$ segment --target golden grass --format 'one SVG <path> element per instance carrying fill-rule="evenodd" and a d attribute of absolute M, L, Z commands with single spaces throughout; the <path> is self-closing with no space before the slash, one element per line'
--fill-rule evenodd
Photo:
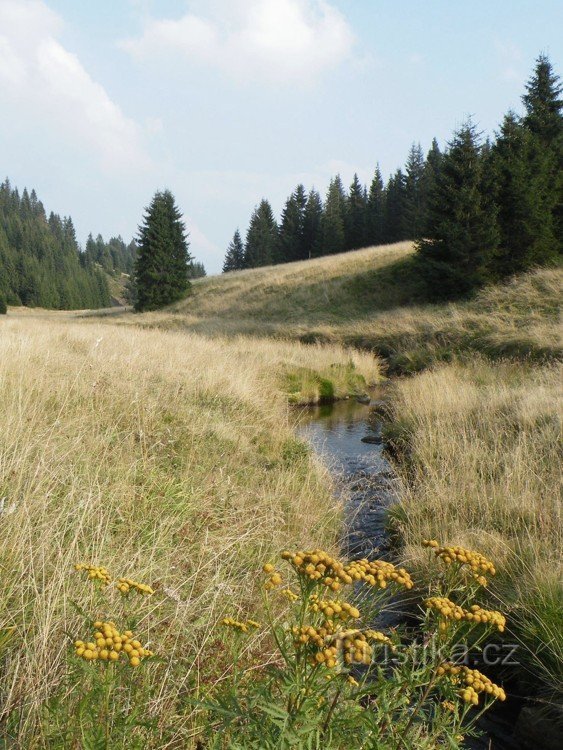
<path fill-rule="evenodd" d="M 540 368 L 505 362 L 494 364 L 478 357 L 470 363 L 453 363 L 396 383 L 394 391 L 392 433 L 396 442 L 406 450 L 406 461 L 399 463 L 404 489 L 399 515 L 402 536 L 407 546 L 406 557 L 423 569 L 428 556 L 420 547 L 420 538 L 433 538 L 483 551 L 497 563 L 498 575 L 492 590 L 507 613 L 509 624 L 527 648 L 519 654 L 535 675 L 541 675 L 551 690 L 562 691 L 563 638 L 558 627 L 553 602 L 561 596 L 563 533 L 561 514 L 561 440 L 562 414 L 561 368 L 556 365 Z"/>
<path fill-rule="evenodd" d="M 71 633 L 77 635 L 80 619 L 68 602 L 86 596 L 87 587 L 72 570 L 75 562 L 105 564 L 111 572 L 154 584 L 167 614 L 151 603 L 137 630 L 149 633 L 154 649 L 164 657 L 157 676 L 158 687 L 146 711 L 169 726 L 181 692 L 195 689 L 203 675 L 217 674 L 217 665 L 201 662 L 215 637 L 215 624 L 222 615 L 255 614 L 259 563 L 286 544 L 331 544 L 337 529 L 338 508 L 331 496 L 328 478 L 293 433 L 284 385 L 288 374 L 297 371 L 298 395 L 307 401 L 318 396 L 318 384 L 311 372 L 333 379 L 340 394 L 353 371 L 367 381 L 377 378 L 377 364 L 371 356 L 344 350 L 267 342 L 211 340 L 192 335 L 74 322 L 68 319 L 8 318 L 0 322 L 0 412 L 3 418 L 0 445 L 0 627 L 16 626 L 16 650 L 1 664 L 0 699 L 4 718 L 11 711 L 17 747 L 43 746 L 38 721 L 41 705 L 58 690 Z M 181 731 L 191 711 L 187 708 L 172 723 Z"/>

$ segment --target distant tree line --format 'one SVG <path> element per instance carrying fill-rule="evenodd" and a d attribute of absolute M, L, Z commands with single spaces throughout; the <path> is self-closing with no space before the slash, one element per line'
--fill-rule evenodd
<path fill-rule="evenodd" d="M 4 309 L 6 304 L 36 306 L 58 309 L 98 308 L 109 305 L 110 297 L 107 279 L 101 267 L 93 262 L 80 250 L 71 218 L 60 216 L 52 212 L 47 216 L 43 205 L 33 189 L 30 194 L 25 188 L 21 194 L 7 179 L 0 185 L 0 309 Z"/>
<path fill-rule="evenodd" d="M 338 174 L 330 182 L 324 201 L 314 188 L 308 192 L 300 183 L 287 199 L 278 223 L 269 202 L 264 198 L 252 214 L 244 242 L 238 229 L 227 249 L 223 268 L 225 272 L 334 254 L 367 246 L 416 239 L 421 277 L 426 281 L 431 297 L 444 298 L 462 295 L 490 280 L 498 280 L 534 266 L 554 262 L 561 252 L 563 131 L 561 86 L 546 55 L 540 55 L 523 97 L 524 116 L 508 112 L 494 141 L 483 141 L 470 119 L 457 131 L 442 153 L 435 138 L 426 157 L 419 143 L 411 146 L 405 166 L 384 182 L 378 165 L 369 186 L 362 185 L 356 174 L 347 192 Z"/>
<path fill-rule="evenodd" d="M 113 237 L 106 243 L 99 233 L 95 240 L 92 234 L 89 234 L 84 253 L 87 263 L 94 265 L 96 264 L 102 268 L 109 274 L 117 276 L 123 273 L 129 275 L 133 273 L 137 248 L 134 239 L 128 245 L 124 241 L 121 236 Z"/>

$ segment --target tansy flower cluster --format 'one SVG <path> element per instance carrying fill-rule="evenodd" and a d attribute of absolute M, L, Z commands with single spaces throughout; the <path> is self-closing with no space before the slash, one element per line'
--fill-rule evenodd
<path fill-rule="evenodd" d="M 93 642 L 76 641 L 74 645 L 78 656 L 88 661 L 98 660 L 117 662 L 123 654 L 129 661 L 130 666 L 138 667 L 142 658 L 152 656 L 154 652 L 142 647 L 140 642 L 136 639 L 130 630 L 120 633 L 113 622 L 96 621 L 94 625 Z"/>
<path fill-rule="evenodd" d="M 373 649 L 371 643 L 379 643 L 391 645 L 390 639 L 382 633 L 377 631 L 371 630 L 362 631 L 358 630 L 350 630 L 339 633 L 339 636 L 342 640 L 343 656 L 345 664 L 360 663 L 368 665 L 372 662 Z"/>
<path fill-rule="evenodd" d="M 364 581 L 372 586 L 376 586 L 380 588 L 386 588 L 388 583 L 396 583 L 404 587 L 409 590 L 413 587 L 413 582 L 408 572 L 403 568 L 396 568 L 390 563 L 381 560 L 369 561 L 365 559 L 354 561 L 345 566 L 346 572 L 356 581 Z"/>
<path fill-rule="evenodd" d="M 323 664 L 330 669 L 336 667 L 339 649 L 341 650 L 344 663 L 348 665 L 355 663 L 371 664 L 373 652 L 371 643 L 382 643 L 391 644 L 390 639 L 378 631 L 353 629 L 344 630 L 335 628 L 333 621 L 327 621 L 318 627 L 306 626 L 292 628 L 295 646 L 312 645 L 316 650 L 310 655 L 310 663 Z"/>
<path fill-rule="evenodd" d="M 318 549 L 309 552 L 300 551 L 293 553 L 287 550 L 281 554 L 282 559 L 289 561 L 298 574 L 313 581 L 317 581 L 325 585 L 333 591 L 338 591 L 342 584 L 348 584 L 352 583 L 352 578 L 345 570 L 344 565 L 322 550 Z"/>
<path fill-rule="evenodd" d="M 343 621 L 350 619 L 356 619 L 360 617 L 360 613 L 358 609 L 345 601 L 328 599 L 323 601 L 315 593 L 309 597 L 309 607 L 314 612 L 321 612 L 329 621 L 333 618 L 339 619 Z"/>
<path fill-rule="evenodd" d="M 459 693 L 460 697 L 466 702 L 478 706 L 480 693 L 485 693 L 502 702 L 506 699 L 506 694 L 502 687 L 497 686 L 487 677 L 478 670 L 470 668 L 466 666 L 459 666 L 447 663 L 440 666 L 437 671 L 438 676 L 448 676 L 454 684 L 462 684 L 463 686 Z"/>
<path fill-rule="evenodd" d="M 117 583 L 117 587 L 119 591 L 123 594 L 127 594 L 131 590 L 135 590 L 142 594 L 149 595 L 154 594 L 154 589 L 147 585 L 142 583 L 137 582 L 131 579 L 122 577 L 118 579 Z"/>
<path fill-rule="evenodd" d="M 392 581 L 402 585 L 408 589 L 412 588 L 413 584 L 409 574 L 403 568 L 397 569 L 392 564 L 382 561 L 369 561 L 365 559 L 358 560 L 345 565 L 322 550 L 317 549 L 309 552 L 299 551 L 295 553 L 288 551 L 283 552 L 281 558 L 290 562 L 298 574 L 313 581 L 318 581 L 334 591 L 338 591 L 344 583 L 348 585 L 356 581 L 364 581 L 370 585 L 385 588 L 388 582 Z"/>
<path fill-rule="evenodd" d="M 99 580 L 104 585 L 109 585 L 111 582 L 111 577 L 108 571 L 105 567 L 85 564 L 75 564 L 75 571 L 86 571 L 90 580 Z"/>
<path fill-rule="evenodd" d="M 265 585 L 265 590 L 270 590 L 282 584 L 282 577 L 280 573 L 276 571 L 273 565 L 268 563 L 263 566 L 263 571 L 270 576 Z"/>
<path fill-rule="evenodd" d="M 436 540 L 423 540 L 422 544 L 426 547 L 432 548 L 436 556 L 443 560 L 446 565 L 455 563 L 469 567 L 474 578 L 484 587 L 487 583 L 487 579 L 483 574 L 495 575 L 496 571 L 493 563 L 479 553 L 464 548 L 460 546 L 440 546 Z"/>
<path fill-rule="evenodd" d="M 506 624 L 506 619 L 499 611 L 482 609 L 478 604 L 471 605 L 469 610 L 465 609 L 444 597 L 429 597 L 424 603 L 426 607 L 435 611 L 441 616 L 448 620 L 465 621 L 477 623 L 485 623 L 495 626 L 499 632 L 503 632 Z"/>
<path fill-rule="evenodd" d="M 253 620 L 239 621 L 232 618 L 227 617 L 222 620 L 221 624 L 227 627 L 231 628 L 240 632 L 245 633 L 249 632 L 250 627 L 256 629 L 260 628 L 260 623 Z"/>
<path fill-rule="evenodd" d="M 287 599 L 291 602 L 296 602 L 299 598 L 299 596 L 289 588 L 288 588 L 281 590 L 281 594 Z"/>

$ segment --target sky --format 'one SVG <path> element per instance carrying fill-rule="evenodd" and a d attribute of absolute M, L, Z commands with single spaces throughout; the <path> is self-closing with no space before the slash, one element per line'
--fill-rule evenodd
<path fill-rule="evenodd" d="M 285 200 L 299 182 L 325 193 L 330 177 L 339 172 L 347 185 L 355 172 L 368 184 L 378 162 L 385 177 L 404 164 L 410 144 L 419 141 L 426 152 L 434 135 L 442 147 L 469 114 L 485 134 L 493 134 L 507 109 L 521 111 L 520 96 L 539 52 L 546 52 L 559 73 L 563 59 L 563 4 L 558 0 L 472 0 L 257 0 L 0 0 L 0 171 L 17 187 L 35 188 L 46 209 L 72 217 L 82 245 L 89 232 L 131 239 L 155 190 L 167 188 L 174 192 L 190 235 L 190 251 L 212 274 L 220 271 L 225 250 L 237 226 L 244 233 L 254 206 L 266 196 L 279 216 Z"/>

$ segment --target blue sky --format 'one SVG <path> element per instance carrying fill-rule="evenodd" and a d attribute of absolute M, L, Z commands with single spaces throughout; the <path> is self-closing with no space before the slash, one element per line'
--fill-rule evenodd
<path fill-rule="evenodd" d="M 443 146 L 453 131 L 470 113 L 485 133 L 492 133 L 508 108 L 520 109 L 520 97 L 538 52 L 547 52 L 560 72 L 563 32 L 563 3 L 547 0 L 538 3 L 519 1 L 367 0 L 0 0 L 0 170 L 16 185 L 34 187 L 49 210 L 72 215 L 82 244 L 90 231 L 108 236 L 120 233 L 127 241 L 135 232 L 144 208 L 157 188 L 170 187 L 184 213 L 194 255 L 212 272 L 219 271 L 225 249 L 237 225 L 244 232 L 253 206 L 266 195 L 277 213 L 298 181 L 325 192 L 330 176 L 339 171 L 347 185 L 356 171 L 368 183 L 378 161 L 385 176 L 404 163 L 410 144 L 419 140 L 426 151 L 435 135 Z"/>

